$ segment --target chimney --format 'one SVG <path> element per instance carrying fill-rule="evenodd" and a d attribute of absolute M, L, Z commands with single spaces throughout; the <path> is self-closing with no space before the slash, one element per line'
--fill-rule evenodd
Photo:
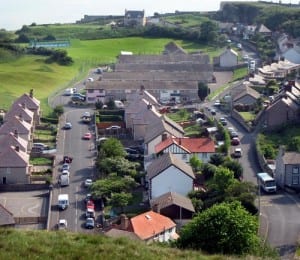
<path fill-rule="evenodd" d="M 14 133 L 15 138 L 18 138 L 18 130 L 16 129 L 15 128 Z"/>
<path fill-rule="evenodd" d="M 30 96 L 32 99 L 33 97 L 33 89 L 30 89 L 29 97 Z"/>
<path fill-rule="evenodd" d="M 23 109 L 26 109 L 26 105 L 24 101 L 21 105 Z"/>
<path fill-rule="evenodd" d="M 19 116 L 19 120 L 22 121 L 23 121 L 22 113 L 20 113 Z"/>
<path fill-rule="evenodd" d="M 152 206 L 152 210 L 157 213 L 160 214 L 160 208 L 159 203 L 157 203 Z"/>
<path fill-rule="evenodd" d="M 20 149 L 19 146 L 15 146 L 15 151 L 19 152 Z"/>
<path fill-rule="evenodd" d="M 180 146 L 182 143 L 181 138 L 179 138 L 179 142 L 178 142 Z"/>
<path fill-rule="evenodd" d="M 168 136 L 166 135 L 168 134 L 164 133 L 162 135 L 162 141 L 166 140 Z"/>
<path fill-rule="evenodd" d="M 150 102 L 147 106 L 147 109 L 150 110 L 152 109 L 152 104 Z"/>
<path fill-rule="evenodd" d="M 119 227 L 123 230 L 127 230 L 129 226 L 129 221 L 128 217 L 124 214 L 121 214 L 120 219 L 121 217 L 121 227 Z"/>

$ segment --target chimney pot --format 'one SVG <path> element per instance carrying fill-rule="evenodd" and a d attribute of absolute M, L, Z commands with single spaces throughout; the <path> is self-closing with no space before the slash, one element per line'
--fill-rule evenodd
<path fill-rule="evenodd" d="M 20 148 L 19 147 L 19 146 L 15 146 L 15 149 L 18 153 Z"/>
<path fill-rule="evenodd" d="M 124 214 L 123 214 L 119 217 L 121 217 L 121 229 L 123 230 L 127 230 L 129 226 L 129 221 L 128 217 Z"/>

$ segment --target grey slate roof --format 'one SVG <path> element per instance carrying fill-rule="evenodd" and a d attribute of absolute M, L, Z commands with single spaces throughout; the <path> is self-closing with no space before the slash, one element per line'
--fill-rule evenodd
<path fill-rule="evenodd" d="M 30 97 L 30 95 L 26 93 L 24 94 L 16 100 L 15 101 L 14 103 L 21 104 L 23 104 L 24 103 L 29 110 L 35 110 L 39 109 L 40 103 L 41 102 L 34 97 Z"/>
<path fill-rule="evenodd" d="M 125 13 L 125 17 L 131 19 L 143 18 L 144 16 L 145 11 L 144 13 L 144 11 L 132 10 L 126 10 Z"/>
<path fill-rule="evenodd" d="M 156 159 L 148 166 L 147 171 L 148 178 L 151 179 L 158 175 L 168 168 L 173 165 L 174 166 L 180 170 L 185 174 L 195 180 L 195 176 L 192 169 L 190 165 L 179 159 L 174 155 L 171 153 L 166 153 Z"/>
<path fill-rule="evenodd" d="M 285 154 L 283 156 L 283 160 L 284 164 L 300 164 L 300 153 L 294 152 L 285 152 Z"/>
<path fill-rule="evenodd" d="M 26 107 L 24 103 L 24 107 L 19 103 L 14 103 L 11 107 L 9 111 L 5 114 L 4 121 L 8 121 L 9 120 L 15 116 L 20 116 L 26 121 L 31 123 L 33 119 L 34 115 L 34 112 L 33 112 Z"/>
<path fill-rule="evenodd" d="M 16 137 L 12 132 L 6 135 L 0 136 L 0 152 L 6 151 L 7 147 L 14 146 L 19 146 L 22 151 L 26 152 L 27 150 L 27 148 L 28 142 L 19 136 Z"/>
<path fill-rule="evenodd" d="M 233 101 L 237 101 L 238 100 L 246 95 L 249 95 L 256 99 L 259 99 L 260 97 L 260 93 L 258 92 L 252 88 L 246 85 L 244 85 L 242 89 L 241 87 L 241 91 L 238 94 L 234 96 Z"/>
<path fill-rule="evenodd" d="M 29 134 L 31 131 L 31 124 L 15 116 L 8 121 L 5 122 L 0 128 L 0 135 L 7 134 L 16 130 L 17 130 L 19 134 Z"/>
<path fill-rule="evenodd" d="M 175 192 L 168 192 L 150 201 L 151 206 L 152 208 L 157 205 L 160 208 L 158 209 L 163 209 L 172 205 L 175 205 L 188 210 L 192 212 L 195 212 L 194 206 L 189 198 Z"/>
<path fill-rule="evenodd" d="M 173 136 L 177 137 L 181 137 L 184 133 L 184 132 L 183 128 L 173 121 L 167 117 L 165 116 L 161 116 L 163 117 L 159 118 L 154 122 L 152 122 L 152 124 L 147 126 L 146 130 L 145 139 L 145 143 L 149 142 L 158 136 L 161 135 L 166 132 Z"/>
<path fill-rule="evenodd" d="M 165 45 L 164 55 L 165 54 L 187 54 L 187 53 L 184 49 L 179 46 L 174 42 L 172 41 Z"/>
<path fill-rule="evenodd" d="M 0 168 L 23 168 L 28 166 L 29 158 L 29 154 L 26 153 L 20 150 L 18 151 L 15 150 L 15 147 L 10 146 L 4 151 L 0 152 Z"/>
<path fill-rule="evenodd" d="M 176 81 L 168 80 L 170 81 L 154 80 L 156 81 L 139 79 L 140 80 L 123 80 L 105 80 L 90 82 L 86 83 L 86 90 L 93 89 L 103 89 L 107 91 L 110 90 L 134 90 L 132 91 L 140 90 L 141 86 L 144 86 L 145 89 L 150 91 L 153 90 L 172 90 L 176 89 L 181 90 L 188 90 L 197 91 L 198 87 L 198 81 Z"/>
<path fill-rule="evenodd" d="M 12 213 L 5 208 L 1 203 L 0 206 L 0 226 L 7 226 L 14 225 L 15 223 L 15 221 Z"/>
<path fill-rule="evenodd" d="M 206 54 L 175 54 L 173 55 L 120 55 L 118 58 L 118 62 L 121 63 L 127 63 L 148 64 L 152 64 L 171 63 L 189 63 L 191 64 L 196 63 L 205 64 L 210 64 L 210 60 L 208 55 Z"/>

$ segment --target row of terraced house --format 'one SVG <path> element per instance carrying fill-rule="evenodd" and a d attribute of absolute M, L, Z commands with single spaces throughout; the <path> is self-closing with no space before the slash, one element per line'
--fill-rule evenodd
<path fill-rule="evenodd" d="M 33 132 L 35 128 L 39 123 L 41 114 L 40 105 L 40 101 L 33 96 L 33 90 L 31 90 L 29 94 L 25 93 L 14 102 L 11 107 L 10 110 L 5 113 L 3 119 L 3 123 L 0 128 L 0 184 L 26 184 L 30 183 L 32 167 L 29 160 L 31 148 L 32 148 Z"/>

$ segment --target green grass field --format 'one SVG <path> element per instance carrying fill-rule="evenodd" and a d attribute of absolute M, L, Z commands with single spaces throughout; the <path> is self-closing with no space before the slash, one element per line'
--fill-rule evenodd
<path fill-rule="evenodd" d="M 87 74 L 88 70 L 102 64 L 110 64 L 116 62 L 118 56 L 122 50 L 126 51 L 130 51 L 136 54 L 161 54 L 165 45 L 172 39 L 162 38 L 159 39 L 135 37 L 125 38 L 83 41 L 77 40 L 71 40 L 71 47 L 66 49 L 69 56 L 73 57 L 74 63 L 72 66 L 60 66 L 56 64 L 48 64 L 44 63 L 45 57 L 29 55 L 18 57 L 12 56 L 6 53 L 5 60 L 0 60 L 0 100 L 1 108 L 8 110 L 15 99 L 24 93 L 28 93 L 30 89 L 34 89 L 34 96 L 40 100 L 42 109 L 44 115 L 48 115 L 52 110 L 48 105 L 48 97 L 60 90 L 71 86 L 76 82 L 84 78 Z M 204 47 L 193 43 L 177 40 L 176 43 L 188 51 L 193 51 L 201 49 L 205 53 L 209 53 L 212 57 L 221 51 L 210 47 Z"/>

